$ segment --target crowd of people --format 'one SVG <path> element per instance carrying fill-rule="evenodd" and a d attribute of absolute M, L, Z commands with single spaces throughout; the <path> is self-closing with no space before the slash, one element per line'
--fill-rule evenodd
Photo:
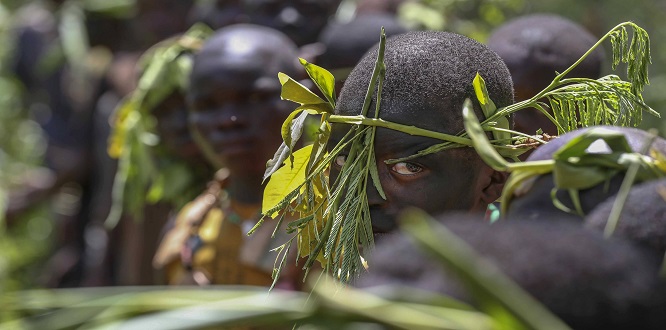
<path fill-rule="evenodd" d="M 44 75 L 39 64 L 59 30 L 47 20 L 29 20 L 15 32 L 18 43 L 13 69 L 25 88 L 28 107 L 48 107 L 49 115 L 40 122 L 48 140 L 44 166 L 50 174 L 46 183 L 17 186 L 10 192 L 6 216 L 10 228 L 37 204 L 54 199 L 63 188 L 76 186 L 77 208 L 56 220 L 59 233 L 48 261 L 41 268 L 40 284 L 48 287 L 241 284 L 302 290 L 305 271 L 295 248 L 287 252 L 286 262 L 275 284 L 276 246 L 292 237 L 285 225 L 259 227 L 250 237 L 245 234 L 261 220 L 266 164 L 281 146 L 285 121 L 297 106 L 281 97 L 280 72 L 308 87 L 313 87 L 298 57 L 330 70 L 335 77 L 337 96 L 334 115 L 357 116 L 364 105 L 378 54 L 380 28 L 386 31 L 385 74 L 380 91 L 372 94 L 371 108 L 382 120 L 453 135 L 466 131 L 462 111 L 466 99 L 478 100 L 472 82 L 479 73 L 496 108 L 502 108 L 534 96 L 590 49 L 598 39 L 578 24 L 554 15 L 531 15 L 510 21 L 498 28 L 485 44 L 455 33 L 436 31 L 409 31 L 395 18 L 394 1 L 361 1 L 351 22 L 333 20 L 341 0 L 305 1 L 216 1 L 196 6 L 183 1 L 138 1 L 138 12 L 130 24 L 117 25 L 113 20 L 89 17 L 91 44 L 103 45 L 112 51 L 104 71 L 85 77 L 89 92 L 84 95 L 67 80 L 75 73 L 71 65 L 64 64 Z M 574 329 L 661 329 L 666 323 L 666 285 L 661 275 L 666 251 L 666 178 L 666 140 L 644 130 L 615 126 L 592 126 L 567 132 L 550 120 L 559 114 L 527 109 L 509 117 L 509 129 L 551 140 L 520 157 L 527 165 L 554 160 L 555 167 L 526 175 L 507 195 L 506 184 L 519 173 L 494 169 L 473 147 L 452 148 L 397 162 L 442 141 L 378 127 L 373 146 L 379 184 L 364 185 L 376 248 L 356 285 L 366 289 L 378 285 L 402 285 L 446 294 L 476 304 L 457 278 L 421 252 L 398 231 L 401 211 L 416 206 L 434 217 Z M 573 77 L 600 79 L 605 54 L 598 48 L 568 74 Z M 342 149 L 327 172 L 331 186 L 353 157 L 353 151 Z M 328 150 L 346 138 L 350 124 L 332 124 Z M 472 111 L 484 119 L 482 105 L 475 101 Z M 627 195 L 624 188 L 629 176 L 635 184 Z M 491 211 L 502 200 L 500 220 Z M 37 7 L 31 15 L 48 15 Z M 577 167 L 581 158 L 590 167 Z M 609 230 L 611 217 L 617 224 Z"/>

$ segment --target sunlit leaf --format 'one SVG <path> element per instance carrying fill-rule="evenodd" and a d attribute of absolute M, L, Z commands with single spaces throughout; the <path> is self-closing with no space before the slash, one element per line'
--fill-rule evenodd
<path fill-rule="evenodd" d="M 331 106 L 335 108 L 336 100 L 335 79 L 333 75 L 327 70 L 321 67 L 314 64 L 307 62 L 304 58 L 299 58 L 301 65 L 303 65 L 306 71 L 312 80 L 318 87 L 328 101 Z"/>
<path fill-rule="evenodd" d="M 476 97 L 480 104 L 485 117 L 488 118 L 494 114 L 496 109 L 497 109 L 494 103 L 490 98 L 487 90 L 485 82 L 481 75 L 478 72 L 473 80 L 473 86 L 475 93 Z"/>
<path fill-rule="evenodd" d="M 267 214 L 267 212 L 279 204 L 289 194 L 300 187 L 305 180 L 305 175 L 308 161 L 313 147 L 310 145 L 293 152 L 293 163 L 289 158 L 285 161 L 283 166 L 271 175 L 270 179 L 264 191 L 264 196 L 262 202 L 262 213 L 270 217 L 275 217 L 278 213 Z"/>
<path fill-rule="evenodd" d="M 282 86 L 281 97 L 282 99 L 291 101 L 302 105 L 307 104 L 328 104 L 327 102 L 309 90 L 309 89 L 282 72 L 279 72 L 278 75 L 279 80 Z"/>

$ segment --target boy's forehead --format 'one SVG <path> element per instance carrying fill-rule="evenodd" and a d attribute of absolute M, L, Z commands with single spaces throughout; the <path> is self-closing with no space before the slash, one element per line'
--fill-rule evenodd
<path fill-rule="evenodd" d="M 387 128 L 377 127 L 374 142 L 375 153 L 378 155 L 384 155 L 393 158 L 397 158 L 409 156 L 429 147 L 436 144 L 442 143 L 443 141 L 431 138 L 420 136 L 415 136 Z M 332 128 L 331 143 L 337 144 L 345 135 L 350 130 L 350 125 L 342 124 L 334 124 Z M 444 153 L 435 153 L 434 156 L 439 156 Z"/>
<path fill-rule="evenodd" d="M 380 106 L 379 118 L 383 120 L 404 125 L 412 126 L 437 132 L 456 135 L 464 129 L 462 121 L 462 101 L 458 102 L 454 100 L 443 100 L 439 101 L 418 99 L 419 100 L 406 100 L 404 95 L 383 95 Z M 343 115 L 359 115 L 362 102 L 360 99 L 358 105 L 351 108 L 346 108 L 340 107 L 336 108 L 336 113 Z M 374 117 L 375 105 L 373 101 L 368 112 L 368 117 Z M 461 103 L 458 106 L 453 104 Z"/>

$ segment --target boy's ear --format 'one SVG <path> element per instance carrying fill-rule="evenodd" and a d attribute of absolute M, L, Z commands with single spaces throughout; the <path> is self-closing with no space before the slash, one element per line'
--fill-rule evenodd
<path fill-rule="evenodd" d="M 486 173 L 483 173 L 485 178 L 484 183 L 482 187 L 480 196 L 480 200 L 486 205 L 493 203 L 500 197 L 505 183 L 508 178 L 509 174 L 508 172 L 503 172 L 497 171 L 489 167 L 486 167 L 482 170 Z"/>

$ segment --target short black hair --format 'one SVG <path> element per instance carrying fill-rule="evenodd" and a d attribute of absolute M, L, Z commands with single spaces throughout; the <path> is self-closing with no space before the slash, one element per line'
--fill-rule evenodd
<path fill-rule="evenodd" d="M 632 188 L 624 205 L 613 235 L 628 239 L 653 252 L 661 259 L 666 252 L 666 179 L 660 179 L 638 185 Z M 609 198 L 592 211 L 585 219 L 585 226 L 603 231 L 605 227 L 617 196 Z"/>
<path fill-rule="evenodd" d="M 469 244 L 482 257 L 498 268 L 511 279 L 574 329 L 662 329 L 664 318 L 664 285 L 658 277 L 658 267 L 638 249 L 625 241 L 604 239 L 600 233 L 586 229 L 568 222 L 548 221 L 501 221 L 492 225 L 469 218 L 439 217 L 446 227 Z M 374 253 L 368 261 L 369 271 L 357 284 L 362 287 L 372 287 L 378 285 L 400 285 L 438 293 L 448 294 L 471 303 L 475 303 L 458 280 L 439 263 L 418 250 L 412 241 L 403 234 L 397 234 L 379 242 Z"/>
<path fill-rule="evenodd" d="M 521 190 L 523 195 L 513 197 L 522 199 L 519 203 L 511 202 L 508 206 L 507 216 L 534 219 L 549 215 L 555 215 L 579 220 L 579 216 L 565 213 L 554 206 L 551 196 L 551 192 L 554 187 L 553 174 L 549 173 L 535 178 L 529 189 Z M 622 133 L 625 137 L 631 149 L 635 152 L 641 151 L 650 136 L 648 132 L 635 128 L 612 126 L 596 126 L 576 130 L 565 134 L 539 147 L 528 157 L 527 161 L 551 160 L 554 153 L 571 140 L 592 129 L 602 128 Z M 608 183 L 603 183 L 592 188 L 580 190 L 579 194 L 582 210 L 587 214 L 602 202 L 617 192 L 624 177 L 624 171 L 613 176 Z M 658 136 L 650 147 L 661 153 L 666 155 L 666 141 Z M 568 193 L 561 191 L 556 195 L 560 201 L 570 207 L 574 206 Z"/>
<path fill-rule="evenodd" d="M 532 84 L 541 89 L 546 87 L 556 75 L 556 71 L 561 73 L 575 62 L 597 42 L 597 38 L 580 25 L 563 17 L 550 14 L 535 14 L 517 18 L 506 23 L 494 31 L 489 38 L 486 44 L 503 58 L 511 72 L 514 84 Z M 603 49 L 598 48 L 582 62 L 571 72 L 571 76 L 590 78 L 599 78 L 604 57 Z"/>
<path fill-rule="evenodd" d="M 445 133 L 456 134 L 463 130 L 462 115 L 462 106 L 465 99 L 470 98 L 473 102 L 477 115 L 483 117 L 474 93 L 472 82 L 478 71 L 484 79 L 490 96 L 498 108 L 513 104 L 513 88 L 509 72 L 501 58 L 486 46 L 470 38 L 454 33 L 438 31 L 420 31 L 401 34 L 387 39 L 385 54 L 386 75 L 382 93 L 380 114 L 392 114 L 407 118 L 419 118 L 422 128 L 434 130 Z M 344 84 L 335 110 L 337 114 L 358 115 L 362 107 L 379 49 L 374 49 L 364 56 L 351 73 Z M 446 122 L 437 123 L 430 120 L 420 112 L 423 108 L 451 113 Z"/>

